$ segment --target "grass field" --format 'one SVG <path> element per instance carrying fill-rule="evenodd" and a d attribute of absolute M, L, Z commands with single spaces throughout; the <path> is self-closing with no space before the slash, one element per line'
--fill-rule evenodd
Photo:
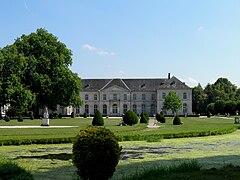
<path fill-rule="evenodd" d="M 105 127 L 113 131 L 117 136 L 121 137 L 125 136 L 125 137 L 129 136 L 136 137 L 136 140 L 141 140 L 140 136 L 156 135 L 154 137 L 160 137 L 163 135 L 169 135 L 170 137 L 175 134 L 188 133 L 193 133 L 204 132 L 211 132 L 234 127 L 233 119 L 212 118 L 181 118 L 184 124 L 180 126 L 172 126 L 172 118 L 167 118 L 166 123 L 164 124 L 160 124 L 161 127 L 156 129 L 156 128 L 153 129 L 147 128 L 147 124 L 139 124 L 132 126 L 117 126 L 121 120 L 117 118 L 109 118 L 105 120 Z M 66 138 L 74 138 L 80 129 L 91 125 L 91 118 L 86 119 L 82 118 L 65 118 L 61 119 L 54 119 L 50 120 L 50 126 L 77 126 L 70 128 L 41 128 L 7 129 L 0 129 L 0 142 L 4 140 L 22 140 L 43 139 Z M 38 120 L 24 120 L 24 122 L 18 122 L 15 120 L 11 120 L 10 122 L 0 121 L 0 126 L 22 126 L 35 125 L 40 126 L 42 120 L 36 119 Z M 130 138 L 129 140 L 134 140 L 134 138 Z M 122 140 L 127 140 L 126 138 Z"/>

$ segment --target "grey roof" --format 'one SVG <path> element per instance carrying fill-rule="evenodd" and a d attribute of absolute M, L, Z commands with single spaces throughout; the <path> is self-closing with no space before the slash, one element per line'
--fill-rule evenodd
<path fill-rule="evenodd" d="M 167 78 L 143 79 L 121 79 L 117 78 L 111 79 L 82 79 L 82 85 L 83 91 L 100 91 L 108 88 L 115 85 L 123 88 L 130 91 L 155 91 L 159 89 L 192 89 L 174 76 L 169 79 Z"/>

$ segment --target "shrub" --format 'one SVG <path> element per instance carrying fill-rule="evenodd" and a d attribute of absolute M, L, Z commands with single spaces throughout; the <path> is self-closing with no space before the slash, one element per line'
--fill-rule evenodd
<path fill-rule="evenodd" d="M 119 145 L 116 136 L 109 130 L 105 128 L 93 126 L 80 130 L 73 144 L 73 163 L 75 167 L 76 165 L 78 175 L 83 179 L 96 180 L 94 179 L 106 180 L 112 177 L 119 160 L 122 148 Z"/>
<path fill-rule="evenodd" d="M 75 113 L 73 111 L 71 114 L 71 118 L 75 118 Z"/>
<path fill-rule="evenodd" d="M 210 118 L 211 116 L 211 114 L 208 110 L 207 115 L 207 117 Z"/>
<path fill-rule="evenodd" d="M 140 122 L 141 123 L 148 123 L 149 118 L 146 113 L 141 113 Z"/>
<path fill-rule="evenodd" d="M 62 113 L 58 114 L 58 118 L 61 119 L 62 118 L 62 114 L 60 114 Z"/>
<path fill-rule="evenodd" d="M 130 110 L 128 110 L 124 116 L 123 119 L 124 123 L 128 124 L 126 125 L 131 125 L 131 126 L 138 123 L 138 117 L 135 112 L 134 112 Z"/>
<path fill-rule="evenodd" d="M 17 121 L 19 122 L 23 122 L 23 118 L 22 115 L 18 115 Z"/>
<path fill-rule="evenodd" d="M 101 113 L 97 110 L 93 118 L 92 123 L 93 126 L 103 126 L 104 125 L 104 121 Z"/>
<path fill-rule="evenodd" d="M 9 122 L 10 121 L 10 117 L 9 116 L 5 116 L 4 118 L 5 122 Z"/>
<path fill-rule="evenodd" d="M 30 115 L 30 119 L 33 120 L 34 120 L 34 116 L 32 112 Z"/>
<path fill-rule="evenodd" d="M 157 114 L 156 117 L 157 121 L 163 123 L 167 122 L 166 121 L 166 120 L 163 114 L 161 113 L 159 114 Z"/>
<path fill-rule="evenodd" d="M 173 125 L 179 125 L 183 124 L 181 121 L 179 116 L 175 116 L 173 121 Z"/>
<path fill-rule="evenodd" d="M 0 179 L 11 179 L 18 180 L 16 179 L 32 180 L 34 179 L 32 175 L 29 173 L 31 172 L 29 172 L 24 169 L 20 167 L 16 164 L 12 162 L 4 160 L 0 160 Z"/>
<path fill-rule="evenodd" d="M 84 118 L 87 118 L 87 114 L 86 111 L 83 115 Z"/>

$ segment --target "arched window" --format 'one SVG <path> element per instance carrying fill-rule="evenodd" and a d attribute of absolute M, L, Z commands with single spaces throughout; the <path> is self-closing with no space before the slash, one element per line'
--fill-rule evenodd
<path fill-rule="evenodd" d="M 133 112 L 137 113 L 137 105 L 135 104 L 133 104 Z"/>
<path fill-rule="evenodd" d="M 98 109 L 98 107 L 95 103 L 94 108 L 94 115 L 97 111 Z"/>
<path fill-rule="evenodd" d="M 85 94 L 85 100 L 89 100 L 89 98 L 88 94 Z"/>
<path fill-rule="evenodd" d="M 118 108 L 117 104 L 113 104 L 112 109 L 113 114 L 117 114 L 118 112 Z"/>
<path fill-rule="evenodd" d="M 85 113 L 89 114 L 89 105 L 87 103 L 85 106 Z"/>
<path fill-rule="evenodd" d="M 124 104 L 123 107 L 123 112 L 125 115 L 128 109 L 127 108 L 127 104 Z"/>
<path fill-rule="evenodd" d="M 105 103 L 103 106 L 103 115 L 107 115 L 107 105 Z"/>

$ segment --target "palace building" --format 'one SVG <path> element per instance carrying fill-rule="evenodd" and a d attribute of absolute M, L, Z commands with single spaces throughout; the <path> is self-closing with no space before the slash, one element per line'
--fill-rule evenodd
<path fill-rule="evenodd" d="M 183 105 L 182 109 L 178 111 L 178 114 L 192 114 L 192 89 L 183 82 L 178 79 L 174 76 L 170 77 L 170 72 L 167 78 L 126 79 L 115 78 L 113 79 L 82 79 L 82 90 L 80 93 L 81 98 L 84 102 L 83 106 L 75 109 L 77 114 L 82 114 L 86 113 L 92 115 L 98 110 L 105 116 L 121 116 L 126 113 L 126 111 L 130 109 L 137 114 L 144 112 L 148 113 L 150 116 L 154 114 L 162 112 L 165 114 L 172 114 L 172 112 L 163 109 L 163 104 L 165 96 L 171 91 L 175 91 L 182 101 Z"/>

